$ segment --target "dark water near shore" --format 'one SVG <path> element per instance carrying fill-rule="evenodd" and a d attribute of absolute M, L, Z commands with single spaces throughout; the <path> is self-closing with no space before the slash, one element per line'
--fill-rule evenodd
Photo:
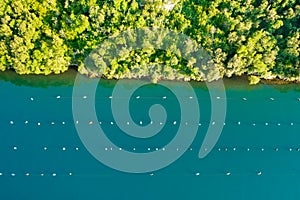
<path fill-rule="evenodd" d="M 300 199 L 300 165 L 300 151 L 296 151 L 300 146 L 300 100 L 300 85 L 293 84 L 283 85 L 263 85 L 249 86 L 245 79 L 225 80 L 227 103 L 226 123 L 219 141 L 210 154 L 203 159 L 198 159 L 198 152 L 210 122 L 210 110 L 211 102 L 205 83 L 191 83 L 198 98 L 201 112 L 201 124 L 191 150 L 186 151 L 181 158 L 167 167 L 154 172 L 153 177 L 148 174 L 129 174 L 114 170 L 100 163 L 85 148 L 76 131 L 72 113 L 72 90 L 76 73 L 71 71 L 63 75 L 45 77 L 41 76 L 19 76 L 10 72 L 0 73 L 0 150 L 0 199 L 139 199 L 276 199 Z M 162 132 L 154 140 L 144 141 L 125 137 L 115 124 L 109 124 L 114 120 L 110 110 L 111 96 L 116 80 L 100 80 L 96 95 L 96 104 L 97 116 L 109 138 L 124 149 L 134 149 L 143 152 L 168 143 L 176 131 L 176 127 L 171 123 L 166 124 Z M 176 112 L 179 103 L 169 90 L 157 85 L 148 85 L 136 91 L 135 95 L 141 99 L 131 98 L 131 112 L 133 121 L 149 123 L 147 105 L 159 103 L 165 106 L 171 117 L 170 122 L 181 116 Z M 128 80 L 128 88 L 135 81 Z M 101 147 L 105 155 L 108 151 Z M 158 98 L 166 95 L 167 99 Z M 86 85 L 91 80 L 86 79 Z M 226 172 L 232 173 L 227 177 Z M 263 173 L 259 177 L 258 172 Z"/>

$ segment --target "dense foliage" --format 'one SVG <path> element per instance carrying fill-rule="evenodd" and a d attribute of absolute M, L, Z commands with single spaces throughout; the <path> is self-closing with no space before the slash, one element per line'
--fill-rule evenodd
<path fill-rule="evenodd" d="M 38 0 L 1 0 L 0 5 L 0 70 L 12 69 L 21 74 L 41 74 L 60 73 L 66 71 L 71 65 L 78 66 L 79 72 L 89 74 L 83 60 L 102 42 L 111 36 L 130 29 L 148 27 L 160 27 L 188 35 L 201 45 L 211 56 L 220 73 L 216 76 L 212 75 L 209 80 L 236 75 L 248 75 L 251 84 L 257 83 L 261 78 L 268 79 L 277 77 L 281 79 L 293 81 L 300 81 L 299 67 L 300 41 L 300 6 L 298 0 L 184 0 L 178 1 L 174 9 L 170 11 L 164 9 L 162 0 Z M 173 52 L 156 49 L 141 49 L 130 51 L 112 62 L 99 72 L 107 78 L 134 78 L 149 77 L 154 81 L 166 79 L 203 80 L 197 70 L 193 70 L 193 62 L 185 60 L 179 55 Z M 145 67 L 145 63 L 151 63 L 152 68 Z"/>

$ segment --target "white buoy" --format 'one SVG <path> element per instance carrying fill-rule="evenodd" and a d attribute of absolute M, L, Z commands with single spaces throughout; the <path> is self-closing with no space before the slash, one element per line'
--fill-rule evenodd
<path fill-rule="evenodd" d="M 212 125 L 215 125 L 215 122 L 213 120 Z"/>
<path fill-rule="evenodd" d="M 295 124 L 293 123 L 289 124 L 292 126 Z"/>
<path fill-rule="evenodd" d="M 36 124 L 39 126 L 42 124 L 39 122 Z"/>
<path fill-rule="evenodd" d="M 189 99 L 193 99 L 192 95 L 191 97 L 190 95 Z"/>
<path fill-rule="evenodd" d="M 131 123 L 127 122 L 127 126 L 128 125 Z"/>
<path fill-rule="evenodd" d="M 105 148 L 105 151 L 109 150 L 107 149 L 109 148 Z"/>
<path fill-rule="evenodd" d="M 218 151 L 221 151 L 221 148 L 218 148 Z"/>
<path fill-rule="evenodd" d="M 52 125 L 55 125 L 55 122 L 51 122 Z"/>
<path fill-rule="evenodd" d="M 74 175 L 70 172 L 69 175 L 70 176 Z"/>
<path fill-rule="evenodd" d="M 44 176 L 44 173 L 39 174 L 42 176 Z"/>
<path fill-rule="evenodd" d="M 113 123 L 115 122 L 110 122 L 111 125 L 115 124 Z"/>
<path fill-rule="evenodd" d="M 110 96 L 108 97 L 111 99 L 114 97 Z"/>
<path fill-rule="evenodd" d="M 262 172 L 260 170 L 257 174 L 258 176 L 262 175 Z"/>
<path fill-rule="evenodd" d="M 275 150 L 276 152 L 279 151 L 279 148 L 276 147 Z"/>
<path fill-rule="evenodd" d="M 93 121 L 89 121 L 89 125 L 92 125 L 94 122 Z"/>
<path fill-rule="evenodd" d="M 65 122 L 63 120 L 62 125 L 65 125 Z"/>
<path fill-rule="evenodd" d="M 167 99 L 167 97 L 165 96 L 163 96 L 163 99 Z"/>
<path fill-rule="evenodd" d="M 290 153 L 292 150 L 292 148 L 289 148 Z"/>
<path fill-rule="evenodd" d="M 152 149 L 148 148 L 148 152 L 149 151 Z"/>
<path fill-rule="evenodd" d="M 179 151 L 179 148 L 176 148 L 176 151 Z"/>
<path fill-rule="evenodd" d="M 188 122 L 185 122 L 185 125 L 188 125 Z"/>
<path fill-rule="evenodd" d="M 138 123 L 141 125 L 144 123 L 141 121 Z"/>
<path fill-rule="evenodd" d="M 150 173 L 150 176 L 154 176 L 154 173 Z"/>
<path fill-rule="evenodd" d="M 177 122 L 175 121 L 174 120 L 173 125 L 176 125 Z"/>
<path fill-rule="evenodd" d="M 153 124 L 153 121 L 150 121 L 150 124 Z"/>
<path fill-rule="evenodd" d="M 32 97 L 29 99 L 32 101 L 34 101 L 34 98 Z"/>
<path fill-rule="evenodd" d="M 220 99 L 219 95 L 218 97 L 215 98 Z"/>
<path fill-rule="evenodd" d="M 58 175 L 55 173 L 52 174 L 53 178 L 54 177 Z"/>
<path fill-rule="evenodd" d="M 77 151 L 80 149 L 77 147 L 74 149 Z"/>
<path fill-rule="evenodd" d="M 229 172 L 227 172 L 226 175 L 229 176 L 232 174 Z"/>
<path fill-rule="evenodd" d="M 46 151 L 47 149 L 47 147 L 42 148 Z"/>
<path fill-rule="evenodd" d="M 238 124 L 239 125 L 242 123 L 239 121 Z"/>
<path fill-rule="evenodd" d="M 137 150 L 135 149 L 137 148 L 133 148 L 133 151 Z"/>
<path fill-rule="evenodd" d="M 60 99 L 62 97 L 58 95 L 58 96 L 55 97 L 58 99 Z"/>
<path fill-rule="evenodd" d="M 236 148 L 234 146 L 233 151 L 236 151 Z"/>
<path fill-rule="evenodd" d="M 261 151 L 264 151 L 264 148 L 261 148 Z"/>
<path fill-rule="evenodd" d="M 156 148 L 156 152 L 157 151 L 160 149 Z"/>
<path fill-rule="evenodd" d="M 65 151 L 66 151 L 66 147 L 63 147 L 62 150 Z"/>
<path fill-rule="evenodd" d="M 1 176 L 4 174 L 0 173 L 0 177 Z"/>
<path fill-rule="evenodd" d="M 30 176 L 30 173 L 26 173 L 25 176 Z"/>
<path fill-rule="evenodd" d="M 15 150 L 17 150 L 17 147 L 15 146 L 12 148 Z"/>
<path fill-rule="evenodd" d="M 15 177 L 17 175 L 15 173 L 11 173 L 11 176 Z"/>
<path fill-rule="evenodd" d="M 268 123 L 265 123 L 265 125 L 268 125 Z"/>
<path fill-rule="evenodd" d="M 223 125 L 225 126 L 226 124 L 224 121 Z"/>
<path fill-rule="evenodd" d="M 279 123 L 276 125 L 281 126 L 281 124 Z"/>
<path fill-rule="evenodd" d="M 158 124 L 162 125 L 164 123 L 161 122 Z"/>
<path fill-rule="evenodd" d="M 201 126 L 203 124 L 199 123 L 198 126 Z"/>
<path fill-rule="evenodd" d="M 198 172 L 194 174 L 197 176 L 199 176 L 201 174 Z"/>
<path fill-rule="evenodd" d="M 122 148 L 119 148 L 120 151 L 122 151 Z"/>
<path fill-rule="evenodd" d="M 88 96 L 83 96 L 83 99 L 86 99 L 87 97 Z"/>
<path fill-rule="evenodd" d="M 27 120 L 23 123 L 28 124 L 28 121 Z"/>
<path fill-rule="evenodd" d="M 256 126 L 256 124 L 254 123 L 251 125 Z"/>
<path fill-rule="evenodd" d="M 247 151 L 250 151 L 250 148 L 247 148 Z"/>
<path fill-rule="evenodd" d="M 99 124 L 101 125 L 102 123 L 100 120 Z"/>
<path fill-rule="evenodd" d="M 246 101 L 247 101 L 247 98 L 244 97 L 243 100 Z"/>
<path fill-rule="evenodd" d="M 136 99 L 140 99 L 140 96 L 136 96 Z"/>
<path fill-rule="evenodd" d="M 270 99 L 270 100 L 274 101 L 275 100 L 272 96 Z"/>
<path fill-rule="evenodd" d="M 14 123 L 14 121 L 10 121 L 10 124 L 13 125 Z"/>
<path fill-rule="evenodd" d="M 162 150 L 165 151 L 165 148 L 163 146 Z"/>

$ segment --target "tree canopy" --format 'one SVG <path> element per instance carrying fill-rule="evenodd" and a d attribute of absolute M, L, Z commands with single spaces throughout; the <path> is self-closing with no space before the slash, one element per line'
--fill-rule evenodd
<path fill-rule="evenodd" d="M 115 36 L 127 30 L 148 27 L 168 29 L 188 36 L 195 40 L 210 56 L 219 73 L 206 73 L 208 79 L 204 79 L 201 73 L 194 66 L 198 58 L 194 56 L 187 60 L 182 57 L 182 53 L 175 44 L 173 51 L 158 49 L 141 49 L 124 51 L 121 56 L 108 63 L 103 60 L 98 63 L 105 66 L 97 72 L 109 79 L 116 78 L 139 78 L 148 77 L 155 82 L 161 79 L 178 80 L 213 80 L 224 77 L 247 75 L 251 84 L 256 84 L 262 79 L 278 78 L 290 81 L 300 81 L 299 67 L 300 41 L 300 6 L 297 0 L 250 0 L 244 1 L 234 0 L 95 0 L 1 0 L 0 5 L 0 71 L 11 69 L 20 74 L 56 74 L 64 72 L 72 65 L 78 66 L 78 71 L 84 74 L 91 75 L 84 63 L 85 58 L 100 44 L 111 36 Z M 171 11 L 165 8 L 166 3 L 177 3 Z M 158 35 L 155 39 L 163 45 L 166 40 Z M 185 44 L 185 51 L 193 52 L 191 45 Z"/>

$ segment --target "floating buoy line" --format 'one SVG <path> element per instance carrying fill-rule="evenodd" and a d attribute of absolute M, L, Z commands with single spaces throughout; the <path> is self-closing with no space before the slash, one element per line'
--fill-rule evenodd
<path fill-rule="evenodd" d="M 85 176 L 85 174 L 81 173 L 77 174 L 73 174 L 73 172 L 57 173 L 28 173 L 30 172 L 24 173 L 12 173 L 6 172 L 8 173 L 2 173 L 1 171 L 0 176 L 1 177 L 7 176 L 14 177 L 20 177 L 24 176 L 28 177 L 32 176 L 37 177 L 37 176 L 44 177 L 55 177 L 60 176 L 60 177 L 64 176 L 65 177 L 69 176 L 70 177 L 74 175 L 81 176 Z M 241 175 L 245 175 L 246 173 L 245 174 L 237 173 L 236 174 L 229 171 L 223 173 L 221 172 L 213 174 L 211 173 L 204 174 L 206 173 L 195 172 L 194 175 L 197 176 L 208 176 L 217 175 L 222 176 Z M 251 173 L 250 172 L 247 174 L 252 175 L 262 176 L 263 175 L 262 171 L 259 171 Z M 156 174 L 152 173 L 149 173 L 149 176 L 153 176 Z M 146 175 L 147 175 L 147 173 L 143 174 Z M 98 174 L 96 175 L 100 175 L 102 174 Z"/>
<path fill-rule="evenodd" d="M 218 100 L 239 100 L 247 102 L 260 100 L 271 101 L 278 101 L 282 100 L 280 98 L 270 97 L 264 97 L 259 99 L 257 98 L 250 98 L 250 99 L 246 97 L 226 97 L 216 96 L 210 98 L 214 98 Z M 160 99 L 164 100 L 169 99 L 175 99 L 179 98 L 192 100 L 196 98 L 192 97 L 194 96 L 184 96 L 176 97 L 175 95 L 173 96 L 165 96 L 167 95 L 161 96 L 146 96 L 136 95 L 138 96 L 134 96 L 130 97 L 133 98 L 137 100 L 148 99 Z M 58 95 L 51 97 L 54 99 L 60 100 L 61 99 L 73 99 L 71 98 L 80 99 L 88 99 L 88 97 L 87 95 L 79 96 L 65 96 Z M 110 95 L 111 96 L 97 96 L 94 98 L 99 99 L 113 99 L 111 98 L 118 99 L 123 99 L 127 97 L 118 96 L 114 97 Z M 48 99 L 52 98 L 50 97 L 29 97 L 29 100 L 33 102 L 37 102 L 41 99 L 47 98 Z M 300 101 L 300 97 L 294 97 L 293 99 L 296 101 Z M 202 97 L 197 97 L 196 99 L 206 99 L 208 98 Z"/>
<path fill-rule="evenodd" d="M 242 147 L 238 146 L 234 147 L 230 146 L 224 147 L 215 147 L 211 150 L 217 152 L 266 152 L 264 151 L 271 152 L 299 152 L 300 154 L 300 146 L 294 146 L 290 147 L 282 146 L 278 145 L 280 146 L 269 147 L 271 146 L 265 147 L 260 147 L 256 146 L 248 147 Z M 157 151 L 182 151 L 184 150 L 188 152 L 189 151 L 195 151 L 193 150 L 199 151 L 199 149 L 190 147 L 188 148 L 184 148 L 180 146 L 178 147 L 168 147 L 170 148 L 162 147 L 152 147 L 154 146 L 148 147 L 104 147 L 99 144 L 99 150 L 108 151 L 133 151 L 131 152 L 137 151 L 142 152 Z M 36 147 L 42 151 L 49 151 L 47 150 L 55 151 L 60 152 L 58 151 L 64 152 L 79 151 L 80 149 L 77 145 L 77 147 L 70 147 L 64 146 L 60 147 L 54 146 L 50 146 L 43 145 L 45 146 L 40 147 Z M 20 149 L 18 145 L 10 147 L 12 151 L 22 151 L 29 147 L 22 147 L 22 145 Z M 204 151 L 207 151 L 207 148 L 205 148 Z"/>
<path fill-rule="evenodd" d="M 215 121 L 207 122 L 209 121 L 204 121 L 200 123 L 191 121 L 186 121 L 182 122 L 179 120 L 169 120 L 165 122 L 157 121 L 148 121 L 138 120 L 134 123 L 141 125 L 146 125 L 150 124 L 151 125 L 155 124 L 164 125 L 172 125 L 174 126 L 183 125 L 187 126 L 192 125 L 196 125 L 200 126 L 209 125 L 216 126 L 214 125 L 233 126 L 239 126 L 243 125 L 252 126 L 289 126 L 300 125 L 300 121 L 298 122 L 251 122 L 233 121 L 219 122 Z M 114 121 L 106 120 L 96 121 L 96 122 L 91 120 L 83 121 L 76 120 L 56 121 L 43 121 L 19 120 L 17 121 L 13 120 L 9 120 L 8 123 L 13 126 L 14 125 L 18 125 L 22 124 L 26 126 L 31 125 L 41 126 L 46 125 L 65 125 L 69 124 L 74 125 L 86 124 L 90 125 L 94 125 L 98 124 L 103 125 L 114 125 L 117 123 Z M 123 123 L 129 126 L 131 125 L 130 122 L 125 120 Z"/>
<path fill-rule="evenodd" d="M 34 177 L 48 178 L 63 177 L 70 177 L 70 178 L 74 176 L 80 177 L 84 177 L 91 176 L 96 177 L 107 176 L 107 174 L 95 173 L 92 174 L 90 173 L 81 172 L 75 173 L 72 171 L 63 171 L 63 172 L 59 170 L 56 172 L 45 172 L 41 170 L 40 172 L 35 171 L 29 172 L 30 171 L 21 172 L 17 172 L 1 171 L 0 174 L 0 179 L 6 177 L 10 177 L 15 179 L 25 177 L 29 177 L 27 178 Z M 259 169 L 257 170 L 253 169 L 255 170 L 244 171 L 244 172 L 239 171 L 223 170 L 225 171 L 220 170 L 213 172 L 198 171 L 194 170 L 196 172 L 191 172 L 190 171 L 189 176 L 201 177 L 210 176 L 222 176 L 226 177 L 235 176 L 261 176 L 267 175 L 271 176 L 276 175 L 291 175 L 300 174 L 298 171 L 294 170 L 286 170 L 282 172 L 278 171 L 279 172 L 268 172 L 268 169 L 263 170 L 265 171 Z M 144 173 L 141 175 L 148 176 L 164 176 L 164 174 L 160 174 L 159 171 L 157 172 Z"/>

